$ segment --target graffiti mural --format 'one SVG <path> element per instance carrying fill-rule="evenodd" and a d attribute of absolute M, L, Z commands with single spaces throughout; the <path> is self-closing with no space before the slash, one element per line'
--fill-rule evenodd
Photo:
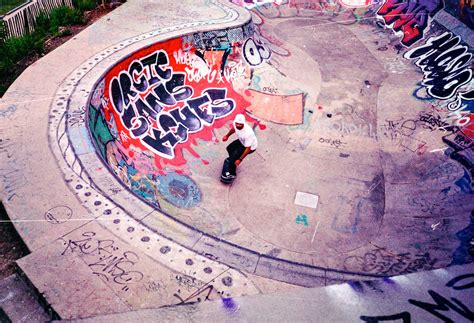
<path fill-rule="evenodd" d="M 427 92 L 433 97 L 439 99 L 448 99 L 454 96 L 461 86 L 468 83 L 472 78 L 472 71 L 470 67 L 470 61 L 472 57 L 467 46 L 460 45 L 461 40 L 459 36 L 455 36 L 448 31 L 443 34 L 429 38 L 425 44 L 414 48 L 405 53 L 404 57 L 408 59 L 414 59 L 415 65 L 422 70 L 424 77 L 422 84 L 427 88 Z M 465 98 L 468 93 L 460 93 L 461 97 Z"/>
<path fill-rule="evenodd" d="M 307 9 L 309 8 L 313 8 L 316 3 L 324 5 L 324 3 L 337 3 L 345 7 L 350 8 L 360 8 L 369 6 L 376 3 L 380 3 L 380 0 L 335 0 L 331 1 L 311 0 L 231 0 L 232 3 L 242 6 L 248 9 L 253 9 L 257 8 L 261 6 L 272 6 L 290 5 L 303 7 Z"/>
<path fill-rule="evenodd" d="M 412 59 L 415 64 L 423 73 L 423 79 L 417 92 L 423 87 L 428 95 L 423 97 L 415 96 L 423 101 L 438 100 L 442 105 L 441 110 L 446 114 L 443 118 L 439 116 L 434 117 L 425 115 L 420 121 L 434 125 L 439 129 L 451 132 L 443 137 L 443 141 L 451 149 L 446 152 L 452 159 L 457 161 L 466 168 L 469 189 L 463 189 L 467 192 L 472 192 L 472 180 L 474 173 L 472 161 L 473 155 L 474 124 L 472 118 L 474 91 L 471 86 L 473 77 L 472 66 L 472 55 L 469 47 L 461 43 L 461 38 L 448 32 L 429 37 L 425 44 L 412 48 L 403 55 L 407 59 Z"/>
<path fill-rule="evenodd" d="M 270 52 L 256 34 L 253 23 L 248 23 L 238 28 L 209 32 L 196 33 L 152 45 L 135 52 L 111 68 L 97 84 L 90 99 L 88 113 L 89 129 L 100 156 L 128 189 L 159 209 L 161 200 L 180 208 L 193 208 L 200 203 L 202 194 L 198 186 L 189 176 L 188 159 L 195 159 L 205 166 L 209 163 L 194 150 L 201 143 L 218 141 L 214 131 L 223 127 L 239 113 L 243 113 L 250 104 L 239 92 L 243 84 L 248 83 L 252 68 L 270 58 Z M 256 121 L 248 115 L 249 122 Z"/>
<path fill-rule="evenodd" d="M 414 90 L 413 95 L 416 99 L 431 105 L 433 111 L 421 113 L 417 123 L 430 131 L 439 130 L 444 132 L 443 143 L 447 145 L 445 155 L 458 162 L 465 167 L 465 174 L 463 178 L 461 191 L 472 195 L 472 181 L 474 173 L 472 161 L 473 155 L 474 123 L 472 119 L 474 92 L 472 79 L 472 49 L 457 35 L 434 22 L 428 36 L 427 31 L 431 19 L 443 8 L 455 16 L 460 17 L 463 10 L 462 20 L 466 23 L 472 9 L 471 1 L 427 1 L 419 0 L 413 1 L 385 0 L 377 12 L 378 18 L 402 37 L 400 43 L 409 48 L 403 55 L 405 59 L 410 60 L 421 72 L 423 77 Z M 426 37 L 423 44 L 412 46 Z"/>
<path fill-rule="evenodd" d="M 134 139 L 138 139 L 138 143 L 144 146 L 161 157 L 171 160 L 175 158 L 175 151 L 178 145 L 188 142 L 192 135 L 200 132 L 207 127 L 213 126 L 216 120 L 224 118 L 233 112 L 236 105 L 234 100 L 227 96 L 227 89 L 210 87 L 202 90 L 197 94 L 194 88 L 186 84 L 186 74 L 181 72 L 174 72 L 171 67 L 162 68 L 169 65 L 169 59 L 166 52 L 160 50 L 150 55 L 135 61 L 129 66 L 127 72 L 122 71 L 118 76 L 114 76 L 110 82 L 110 92 L 114 114 L 119 116 L 123 130 Z M 168 110 L 164 107 L 176 107 Z M 176 106 L 180 103 L 184 103 L 180 107 Z M 136 82 L 137 77 L 140 81 Z"/>
<path fill-rule="evenodd" d="M 204 50 L 225 50 L 231 48 L 236 49 L 246 39 L 253 36 L 255 31 L 255 27 L 253 23 L 248 23 L 240 27 L 229 29 L 196 33 L 186 35 L 182 37 L 183 49 L 189 49 L 193 47 L 198 55 Z"/>
<path fill-rule="evenodd" d="M 378 16 L 382 19 L 384 23 L 402 37 L 401 43 L 407 47 L 424 38 L 424 34 L 429 25 L 429 19 L 431 18 L 439 11 L 443 8 L 443 2 L 440 0 L 412 0 L 408 1 L 402 0 L 385 0 L 383 4 L 377 12 Z"/>
<path fill-rule="evenodd" d="M 279 18 L 312 17 L 320 19 L 327 19 L 343 25 L 349 25 L 361 22 L 368 16 L 373 16 L 375 7 L 376 1 L 356 0 L 357 1 L 345 0 L 338 1 L 336 0 L 329 0 L 325 1 L 319 0 L 285 0 L 281 5 L 277 6 L 267 4 L 255 7 L 253 11 L 265 18 L 272 19 Z M 372 6 L 363 4 L 369 2 L 373 5 Z M 371 23 L 372 19 L 366 21 Z M 258 20 L 254 23 L 258 24 Z"/>

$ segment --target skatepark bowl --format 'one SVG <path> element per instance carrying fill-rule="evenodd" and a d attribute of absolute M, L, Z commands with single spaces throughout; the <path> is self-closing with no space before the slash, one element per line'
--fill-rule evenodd
<path fill-rule="evenodd" d="M 56 164 L 46 169 L 62 173 L 57 179 L 64 188 L 59 199 L 46 189 L 43 203 L 45 223 L 15 224 L 33 254 L 18 261 L 20 268 L 62 318 L 84 317 L 134 309 L 229 297 L 370 280 L 471 263 L 473 255 L 473 150 L 471 46 L 434 19 L 443 7 L 440 0 L 421 6 L 427 16 L 413 30 L 386 1 L 354 9 L 315 1 L 294 1 L 278 5 L 269 3 L 246 10 L 226 1 L 200 1 L 198 5 L 185 1 L 176 21 L 158 26 L 145 18 L 140 34 L 130 28 L 127 38 L 117 36 L 75 64 L 77 68 L 64 74 L 49 105 L 48 143 Z M 238 166 L 238 176 L 230 186 L 220 182 L 221 167 L 227 155 L 226 144 L 222 140 L 238 113 L 244 114 L 257 135 L 259 148 Z M 85 296 L 41 284 L 57 278 L 68 285 L 87 282 L 84 290 L 98 288 L 117 302 L 113 305 L 94 298 L 89 309 L 58 304 L 67 297 L 79 301 Z M 11 218 L 21 220 L 26 196 L 9 189 L 2 194 Z M 131 0 L 113 12 L 113 23 L 125 18 L 138 5 Z M 48 274 L 35 272 L 35 267 L 46 258 L 51 267 Z M 103 36 L 106 20 L 90 27 Z M 78 267 L 67 274 L 59 270 L 59 262 L 62 268 Z M 2 110 L 1 118 L 11 117 Z"/>

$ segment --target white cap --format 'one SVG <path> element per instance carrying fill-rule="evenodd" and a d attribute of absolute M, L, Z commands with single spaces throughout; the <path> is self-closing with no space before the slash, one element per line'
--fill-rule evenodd
<path fill-rule="evenodd" d="M 234 120 L 234 123 L 245 124 L 245 122 L 246 120 L 244 115 L 242 114 L 237 114 Z"/>

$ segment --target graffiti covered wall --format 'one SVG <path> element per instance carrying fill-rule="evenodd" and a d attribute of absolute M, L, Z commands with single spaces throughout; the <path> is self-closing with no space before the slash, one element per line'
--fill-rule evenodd
<path fill-rule="evenodd" d="M 441 0 L 429 1 L 412 1 L 388 0 L 383 3 L 377 13 L 387 27 L 391 28 L 402 37 L 400 42 L 407 47 L 412 45 L 423 38 L 429 26 L 430 19 L 443 8 L 443 3 Z"/>
<path fill-rule="evenodd" d="M 120 180 L 136 194 L 159 208 L 159 196 L 178 207 L 190 208 L 200 203 L 201 195 L 198 185 L 188 176 L 187 154 L 207 165 L 209 161 L 201 157 L 194 149 L 201 142 L 217 142 L 214 130 L 225 127 L 238 113 L 243 113 L 250 103 L 239 93 L 249 81 L 250 67 L 270 56 L 255 37 L 253 23 L 248 23 L 241 27 L 221 31 L 197 33 L 154 44 L 135 52 L 112 67 L 97 84 L 90 99 L 88 114 L 89 128 L 99 154 Z"/>

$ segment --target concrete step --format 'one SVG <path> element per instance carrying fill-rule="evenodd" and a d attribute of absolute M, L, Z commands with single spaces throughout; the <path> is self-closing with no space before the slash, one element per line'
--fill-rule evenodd
<path fill-rule="evenodd" d="M 46 313 L 34 294 L 34 293 L 18 275 L 14 274 L 0 281 L 0 322 L 43 322 L 50 321 L 51 317 Z"/>

